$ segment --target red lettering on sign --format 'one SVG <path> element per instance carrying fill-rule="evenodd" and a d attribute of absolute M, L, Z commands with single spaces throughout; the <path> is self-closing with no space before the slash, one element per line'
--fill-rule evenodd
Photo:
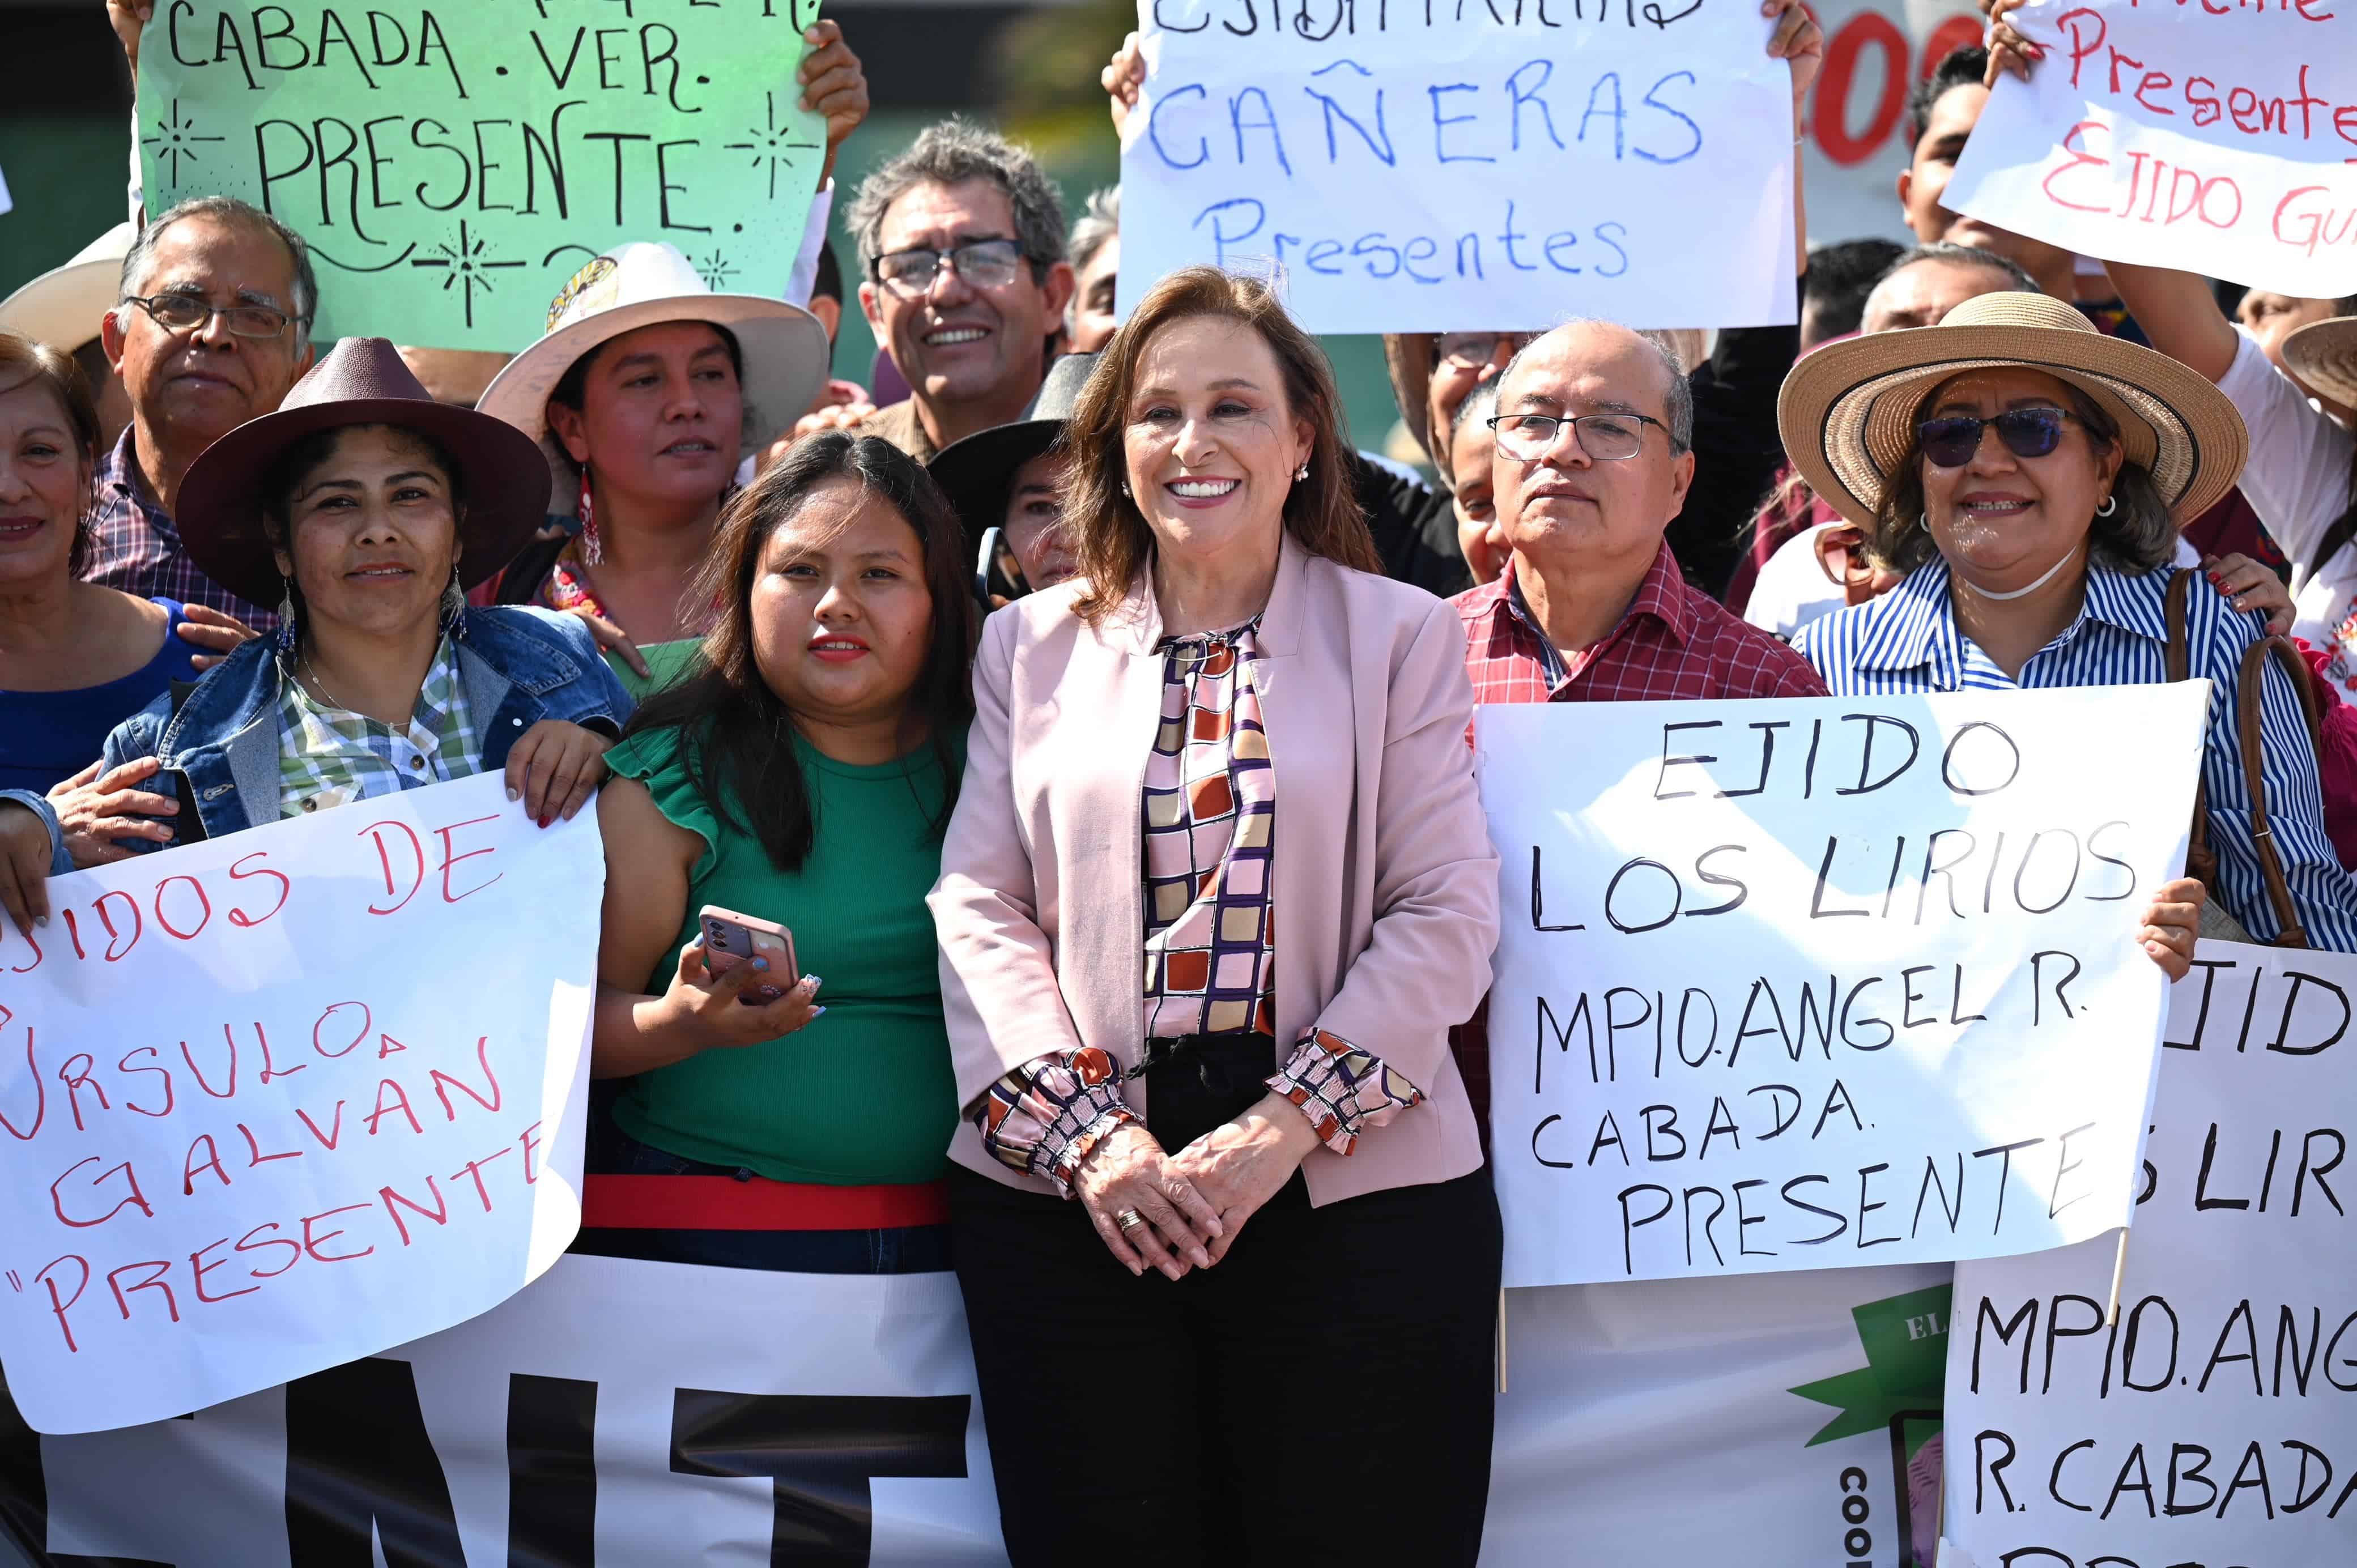
<path fill-rule="evenodd" d="M 372 1012 L 365 1004 L 358 1001 L 346 1001 L 334 1004 L 322 1014 L 314 1025 L 314 1047 L 317 1053 L 327 1059 L 336 1059 L 347 1055 L 360 1044 L 371 1028 L 372 1022 Z M 330 1018 L 344 1008 L 360 1008 L 361 1016 L 359 1028 L 350 1042 L 341 1050 L 328 1051 L 322 1043 L 322 1033 Z"/>
<path fill-rule="evenodd" d="M 456 1088 L 487 1111 L 497 1112 L 501 1108 L 502 1095 L 495 1074 L 489 1067 L 487 1052 L 487 1036 L 480 1036 L 478 1043 L 478 1058 L 490 1090 L 490 1098 L 486 1099 L 459 1079 L 435 1069 L 429 1069 L 429 1078 L 449 1121 L 455 1122 L 456 1114 L 449 1093 L 450 1088 Z"/>
<path fill-rule="evenodd" d="M 331 1122 L 331 1132 L 328 1134 L 321 1134 L 306 1110 L 298 1108 L 296 1113 L 324 1148 L 331 1152 L 335 1149 L 339 1134 L 341 1112 L 345 1102 L 340 1099 L 337 1101 Z"/>
<path fill-rule="evenodd" d="M 317 1221 L 342 1213 L 364 1210 L 374 1207 L 369 1204 L 354 1204 L 341 1207 L 307 1217 L 302 1221 L 305 1251 L 315 1260 L 324 1262 L 353 1260 L 373 1254 L 373 1245 L 357 1252 L 326 1254 L 317 1250 L 322 1243 L 332 1240 L 345 1234 L 340 1229 L 315 1237 L 312 1229 Z"/>
<path fill-rule="evenodd" d="M 169 1115 L 176 1102 L 171 1076 L 167 1069 L 158 1065 L 134 1067 L 131 1060 L 138 1055 L 145 1054 L 157 1058 L 160 1063 L 160 1053 L 154 1047 L 138 1047 L 125 1054 L 118 1065 L 118 1070 L 125 1074 L 136 1072 L 157 1074 L 163 1080 L 164 1102 L 161 1109 L 152 1111 L 131 1101 L 126 1091 L 125 1110 L 158 1118 Z"/>
<path fill-rule="evenodd" d="M 184 1163 L 184 1196 L 193 1196 L 193 1176 L 202 1170 L 210 1169 L 224 1187 L 231 1186 L 231 1180 L 221 1162 L 214 1138 L 210 1133 L 199 1135 L 190 1146 Z M 199 1162 L 196 1157 L 199 1145 L 206 1151 L 207 1158 Z"/>
<path fill-rule="evenodd" d="M 216 1099 L 230 1099 L 235 1094 L 238 1051 L 232 1031 L 224 1024 L 223 1032 L 229 1053 L 229 1059 L 225 1090 L 213 1090 L 202 1071 L 196 1066 L 188 1041 L 180 1041 L 184 1060 L 206 1094 Z"/>
<path fill-rule="evenodd" d="M 193 876 L 175 875 L 167 878 L 157 885 L 155 895 L 156 912 L 158 923 L 168 934 L 178 940 L 188 940 L 199 934 L 209 923 L 212 909 L 210 898 L 200 882 Z M 184 931 L 173 925 L 163 910 L 166 891 L 175 883 L 185 883 L 193 890 L 199 902 L 199 912 L 193 929 Z"/>
<path fill-rule="evenodd" d="M 237 1124 L 238 1130 L 244 1137 L 249 1145 L 250 1156 L 249 1169 L 257 1168 L 260 1164 L 279 1160 L 300 1157 L 302 1153 L 299 1149 L 265 1155 L 259 1150 L 258 1142 L 248 1126 L 242 1122 Z"/>
<path fill-rule="evenodd" d="M 229 1240 L 225 1237 L 188 1255 L 192 1266 L 195 1293 L 199 1302 L 215 1303 L 258 1291 L 259 1285 L 251 1285 L 219 1295 L 210 1294 L 206 1290 L 203 1276 L 209 1271 L 230 1266 L 227 1259 L 206 1262 L 204 1255 L 216 1248 L 229 1246 Z"/>
<path fill-rule="evenodd" d="M 422 1133 L 423 1128 L 412 1110 L 405 1090 L 393 1079 L 381 1079 L 375 1109 L 366 1117 L 368 1134 L 372 1137 L 378 1133 L 380 1121 L 396 1108 L 409 1121 L 414 1132 Z M 393 1101 L 388 1103 L 386 1090 L 392 1090 Z"/>
<path fill-rule="evenodd" d="M 261 1022 L 257 1019 L 253 1026 L 262 1049 L 263 1064 L 259 1076 L 261 1084 L 266 1085 L 275 1078 L 283 1078 L 305 1070 L 308 1064 L 300 1063 L 290 1069 L 276 1069 L 273 1060 L 266 1034 Z M 317 1029 L 315 1025 L 315 1047 L 317 1036 Z"/>
<path fill-rule="evenodd" d="M 29 1129 L 20 1131 L 4 1113 L 0 1113 L 0 1126 L 20 1141 L 28 1142 L 38 1134 L 46 1115 L 46 1101 L 45 1085 L 35 1066 L 35 1041 L 33 1029 L 28 1025 L 26 1031 L 26 1077 L 34 1084 L 36 1101 L 35 1110 Z M 5 1007 L 0 1007 L 0 1027 L 5 1027 L 14 1015 Z"/>
<path fill-rule="evenodd" d="M 80 1299 L 91 1275 L 89 1262 L 80 1255 L 68 1254 L 53 1261 L 36 1274 L 35 1281 L 46 1287 L 50 1296 L 52 1313 L 57 1320 L 70 1353 L 78 1353 L 78 1346 L 73 1337 L 66 1314 Z M 80 1266 L 81 1275 L 71 1297 L 61 1299 L 50 1273 L 64 1262 L 72 1262 Z"/>
<path fill-rule="evenodd" d="M 446 904 L 455 903 L 481 891 L 503 878 L 503 873 L 495 875 L 484 882 L 461 893 L 453 894 L 451 875 L 454 868 L 465 861 L 495 854 L 494 849 L 487 848 L 455 854 L 452 835 L 466 827 L 496 822 L 497 816 L 483 816 L 436 830 L 443 847 L 442 868 L 442 895 Z"/>
<path fill-rule="evenodd" d="M 282 1246 L 288 1248 L 291 1254 L 285 1263 L 272 1271 L 249 1270 L 250 1277 L 257 1279 L 274 1278 L 292 1268 L 303 1255 L 303 1248 L 289 1239 L 278 1238 L 257 1242 L 253 1239 L 265 1231 L 274 1231 L 282 1228 L 275 1222 L 268 1222 L 251 1230 L 235 1244 L 234 1251 L 242 1253 L 265 1248 Z"/>
<path fill-rule="evenodd" d="M 1876 11 L 1858 11 L 1836 29 L 1827 46 L 1825 61 L 1815 87 L 1813 126 L 1818 145 L 1831 161 L 1844 167 L 1865 162 L 1889 135 L 1904 106 L 1909 81 L 1907 40 L 1894 24 Z M 1884 84 L 1881 96 L 1860 133 L 1853 135 L 1847 126 L 1848 96 L 1862 52 L 1872 46 L 1883 53 Z"/>
<path fill-rule="evenodd" d="M 267 851 L 249 854 L 231 864 L 228 875 L 233 882 L 254 876 L 265 876 L 274 879 L 279 885 L 278 902 L 258 917 L 240 908 L 231 908 L 229 918 L 232 924 L 242 929 L 250 929 L 266 921 L 283 909 L 291 895 L 291 879 L 280 872 L 265 868 L 249 873 L 244 868 L 251 863 L 267 858 Z"/>
<path fill-rule="evenodd" d="M 422 843 L 414 831 L 400 822 L 384 821 L 373 823 L 360 832 L 373 838 L 379 854 L 388 898 L 399 893 L 399 900 L 382 908 L 372 903 L 368 908 L 368 913 L 383 917 L 398 912 L 413 898 L 423 882 L 425 867 Z M 401 893 L 394 876 L 392 859 L 383 830 L 395 830 L 406 839 L 414 863 L 413 880 L 407 892 Z"/>
<path fill-rule="evenodd" d="M 89 1086 L 96 1096 L 102 1109 L 112 1109 L 102 1086 L 93 1081 L 88 1075 L 94 1060 L 88 1053 L 78 1053 L 60 1067 L 58 1076 L 69 1091 L 70 1104 L 77 1131 L 86 1130 L 79 1106 L 79 1089 Z"/>
<path fill-rule="evenodd" d="M 406 1197 L 389 1186 L 380 1188 L 380 1197 L 395 1225 L 404 1247 L 411 1245 L 411 1234 L 399 1211 L 399 1208 L 406 1208 L 417 1214 L 434 1220 L 438 1226 L 447 1225 L 448 1218 L 447 1198 L 440 1193 L 433 1176 L 425 1177 L 436 1207 L 429 1209 Z"/>
<path fill-rule="evenodd" d="M 65 1214 L 58 1189 L 65 1181 L 84 1165 L 100 1163 L 101 1156 L 92 1155 L 77 1162 L 50 1185 L 50 1192 L 54 1212 L 60 1222 L 71 1228 L 92 1228 L 105 1223 L 126 1208 L 135 1207 L 146 1217 L 153 1218 L 154 1210 L 145 1198 L 132 1166 L 127 1161 L 103 1172 L 90 1184 L 93 1191 L 99 1184 L 118 1174 L 125 1176 L 130 1187 L 130 1195 L 103 1215 L 92 1219 L 76 1219 Z"/>
<path fill-rule="evenodd" d="M 486 1215 L 493 1211 L 493 1203 L 480 1175 L 481 1170 L 511 1150 L 502 1147 L 490 1156 L 468 1162 L 459 1174 L 456 1173 L 449 1178 L 455 1181 L 462 1175 L 472 1180 Z"/>
<path fill-rule="evenodd" d="M 180 1322 L 174 1294 L 165 1278 L 170 1271 L 170 1263 L 160 1261 L 143 1261 L 123 1265 L 110 1272 L 107 1277 L 124 1320 L 129 1322 L 132 1315 L 126 1295 L 146 1289 L 158 1290 L 164 1294 L 171 1323 Z M 153 1273 L 125 1290 L 119 1281 L 122 1275 L 138 1268 L 151 1269 Z"/>

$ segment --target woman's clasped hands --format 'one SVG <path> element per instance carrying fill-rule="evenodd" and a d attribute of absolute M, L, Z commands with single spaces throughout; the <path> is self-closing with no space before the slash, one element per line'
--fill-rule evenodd
<path fill-rule="evenodd" d="M 1125 1122 L 1100 1139 L 1075 1168 L 1071 1186 L 1109 1251 L 1135 1276 L 1152 1267 L 1175 1283 L 1193 1268 L 1211 1268 L 1225 1258 L 1246 1222 L 1284 1187 L 1318 1142 L 1306 1116 L 1273 1093 L 1238 1116 L 1169 1155 L 1142 1122 Z"/>

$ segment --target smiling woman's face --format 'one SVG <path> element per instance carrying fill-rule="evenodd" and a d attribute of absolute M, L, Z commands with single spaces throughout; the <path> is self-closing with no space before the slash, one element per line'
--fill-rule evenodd
<path fill-rule="evenodd" d="M 1952 569 L 1976 586 L 2001 593 L 2027 586 L 2085 542 L 2098 507 L 2110 493 L 2122 459 L 2117 445 L 2098 439 L 2075 412 L 2078 403 L 2063 382 L 2044 371 L 2011 367 L 1969 372 L 1946 382 L 1925 403 L 1923 418 L 1992 418 L 2012 410 L 2061 411 L 2064 415 L 2059 442 L 2050 454 L 2018 457 L 1994 426 L 1984 429 L 1968 462 L 1948 467 L 1920 456 L 1927 526 Z"/>
<path fill-rule="evenodd" d="M 55 393 L 38 380 L 27 380 L 0 394 L 0 583 L 26 585 L 43 580 L 66 582 L 75 532 L 89 494 L 91 467 L 78 446 L 71 421 Z"/>
<path fill-rule="evenodd" d="M 1286 394 L 1282 368 L 1268 343 L 1251 326 L 1220 316 L 1180 318 L 1158 328 L 1141 352 L 1124 421 L 1125 466 L 1132 497 L 1163 549 L 1205 556 L 1231 548 L 1271 550 L 1283 528 L 1283 509 L 1298 470 L 1309 458 L 1315 435 L 1310 422 L 1293 413 Z"/>
<path fill-rule="evenodd" d="M 457 517 L 449 474 L 432 446 L 411 433 L 384 425 L 362 425 L 341 431 L 333 448 L 298 478 L 288 501 L 285 538 L 274 553 L 281 574 L 293 576 L 301 588 L 307 615 L 315 621 L 382 636 L 407 630 L 437 616 L 444 593 L 454 578 Z"/>

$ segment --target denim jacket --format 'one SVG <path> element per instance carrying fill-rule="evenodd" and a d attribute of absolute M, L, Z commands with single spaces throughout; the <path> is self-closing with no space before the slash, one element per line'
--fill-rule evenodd
<path fill-rule="evenodd" d="M 49 837 L 51 851 L 50 875 L 63 875 L 74 870 L 70 854 L 66 848 L 60 823 L 53 808 L 40 793 L 31 790 L 9 789 L 0 791 L 0 803 L 11 802 L 24 805 L 41 820 Z"/>
<path fill-rule="evenodd" d="M 148 788 L 176 790 L 180 803 L 173 844 L 216 837 L 280 821 L 279 736 L 276 717 L 281 679 L 273 639 L 249 641 L 193 686 L 163 696 L 111 733 L 102 754 L 106 768 L 147 757 L 160 757 L 164 771 Z M 566 721 L 616 737 L 634 706 L 578 618 L 532 607 L 466 608 L 451 633 L 469 709 L 482 736 L 481 770 L 501 769 L 513 742 L 543 719 Z M 139 843 L 136 849 L 172 847 Z"/>

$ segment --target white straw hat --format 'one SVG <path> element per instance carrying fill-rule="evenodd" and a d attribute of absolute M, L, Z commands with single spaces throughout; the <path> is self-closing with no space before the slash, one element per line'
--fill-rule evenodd
<path fill-rule="evenodd" d="M 70 353 L 100 336 L 103 316 L 117 303 L 123 263 L 135 241 L 135 229 L 127 221 L 113 227 L 62 264 L 28 281 L 0 303 L 0 326 Z"/>
<path fill-rule="evenodd" d="M 1789 458 L 1819 495 L 1852 522 L 1871 527 L 1888 482 L 1914 449 L 1916 419 L 1922 399 L 1945 380 L 1975 369 L 2022 367 L 2046 371 L 2083 391 L 2116 424 L 2126 458 L 2149 471 L 2172 517 L 2181 525 L 2201 514 L 2233 489 L 2248 454 L 2249 435 L 2237 411 L 2213 383 L 2180 362 L 2148 348 L 2103 335 L 2072 306 L 2040 294 L 2000 291 L 1957 304 L 1938 326 L 1867 335 L 1825 344 L 1795 364 L 1780 392 L 1779 426 Z"/>
<path fill-rule="evenodd" d="M 604 342 L 638 328 L 674 321 L 702 321 L 723 327 L 736 337 L 741 352 L 748 446 L 758 448 L 778 439 L 805 412 L 827 376 L 832 351 L 824 328 L 809 311 L 770 297 L 714 293 L 686 257 L 668 242 L 628 242 L 595 259 L 576 273 L 551 304 L 546 335 L 514 358 L 487 388 L 477 407 L 548 445 L 547 396 L 576 361 Z"/>

